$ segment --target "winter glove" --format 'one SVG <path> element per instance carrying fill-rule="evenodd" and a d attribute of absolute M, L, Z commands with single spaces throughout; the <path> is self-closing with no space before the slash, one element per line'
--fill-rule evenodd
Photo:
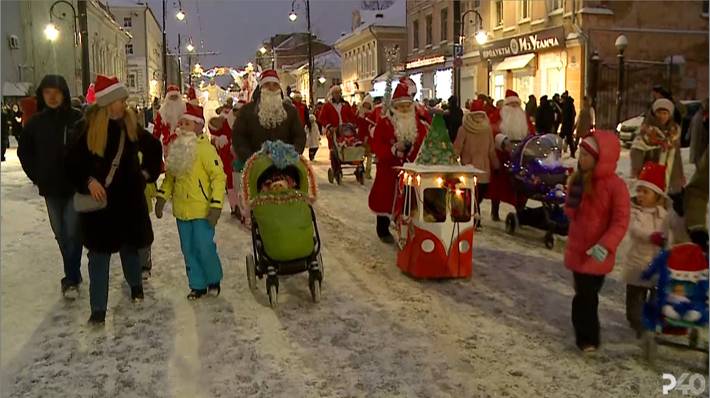
<path fill-rule="evenodd" d="M 650 242 L 656 246 L 662 247 L 666 245 L 665 244 L 666 239 L 663 233 L 661 232 L 655 231 L 657 232 L 653 232 L 650 236 Z"/>
<path fill-rule="evenodd" d="M 602 246 L 598 244 L 597 244 L 587 251 L 586 254 L 594 258 L 597 262 L 601 262 L 605 260 L 605 259 L 608 255 L 608 250 L 606 249 Z"/>
<path fill-rule="evenodd" d="M 164 198 L 158 197 L 156 201 L 155 208 L 155 214 L 158 219 L 162 218 L 163 214 L 164 206 L 165 208 L 166 201 Z"/>
<path fill-rule="evenodd" d="M 705 253 L 708 253 L 708 231 L 701 229 L 697 229 L 689 231 L 689 235 L 692 242 L 698 245 L 702 248 Z"/>
<path fill-rule="evenodd" d="M 210 225 L 210 226 L 215 227 L 221 215 L 222 209 L 220 208 L 210 208 L 209 212 L 207 216 L 207 220 Z"/>

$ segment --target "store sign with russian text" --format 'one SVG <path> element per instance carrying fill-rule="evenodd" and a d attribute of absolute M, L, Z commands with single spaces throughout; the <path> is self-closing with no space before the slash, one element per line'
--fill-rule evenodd
<path fill-rule="evenodd" d="M 414 60 L 416 61 L 411 61 L 406 63 L 406 69 L 413 69 L 426 66 L 434 65 L 442 63 L 445 63 L 446 59 L 445 56 L 436 56 L 436 57 Z"/>
<path fill-rule="evenodd" d="M 482 49 L 482 55 L 484 59 L 492 59 L 501 58 L 546 50 L 560 47 L 564 47 L 564 29 L 561 27 L 558 28 L 526 34 L 508 39 L 501 40 L 491 43 L 491 45 Z"/>

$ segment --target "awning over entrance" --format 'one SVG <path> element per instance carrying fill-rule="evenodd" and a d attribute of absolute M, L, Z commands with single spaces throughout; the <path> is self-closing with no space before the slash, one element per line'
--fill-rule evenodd
<path fill-rule="evenodd" d="M 2 92 L 2 96 L 6 96 L 23 97 L 28 95 L 29 91 L 32 84 L 28 82 L 3 82 Z"/>
<path fill-rule="evenodd" d="M 533 52 L 529 54 L 517 55 L 518 56 L 507 57 L 501 62 L 494 66 L 494 71 L 502 71 L 519 69 L 524 68 L 534 59 L 535 55 Z"/>

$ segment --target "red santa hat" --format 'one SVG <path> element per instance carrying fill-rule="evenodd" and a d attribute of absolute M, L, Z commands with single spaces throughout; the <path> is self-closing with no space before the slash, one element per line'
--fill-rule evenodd
<path fill-rule="evenodd" d="M 188 100 L 193 100 L 197 99 L 196 92 L 193 86 L 190 86 L 189 90 L 188 91 Z"/>
<path fill-rule="evenodd" d="M 697 282 L 700 280 L 708 279 L 708 262 L 700 246 L 692 243 L 684 243 L 673 247 L 667 261 L 667 265 L 672 279 L 680 281 Z"/>
<path fill-rule="evenodd" d="M 399 103 L 409 102 L 413 102 L 413 97 L 410 93 L 410 87 L 407 82 L 402 79 L 398 84 L 395 89 L 393 94 L 391 102 L 394 104 Z"/>
<path fill-rule="evenodd" d="M 172 84 L 167 87 L 166 96 L 167 97 L 171 96 L 172 95 L 180 95 L 180 88 L 176 85 Z"/>
<path fill-rule="evenodd" d="M 666 166 L 649 161 L 645 163 L 639 175 L 636 187 L 642 186 L 647 188 L 660 195 L 665 196 L 666 180 Z"/>
<path fill-rule="evenodd" d="M 98 74 L 95 83 L 95 92 L 96 104 L 101 107 L 107 106 L 115 101 L 127 98 L 129 95 L 128 91 L 124 85 L 115 77 L 109 77 Z"/>
<path fill-rule="evenodd" d="M 203 108 L 199 106 L 188 103 L 186 106 L 185 114 L 184 112 L 180 117 L 182 119 L 187 119 L 195 122 L 199 124 L 204 125 L 205 121 L 204 119 Z"/>
<path fill-rule="evenodd" d="M 471 102 L 470 107 L 470 111 L 473 113 L 479 113 L 486 114 L 486 105 L 484 101 L 480 100 L 475 100 Z"/>
<path fill-rule="evenodd" d="M 519 104 L 521 103 L 519 96 L 515 91 L 509 89 L 507 90 L 506 90 L 504 102 L 507 105 L 516 102 Z"/>
<path fill-rule="evenodd" d="M 416 95 L 417 91 L 416 83 L 413 80 L 407 76 L 402 76 L 404 77 L 400 78 L 400 82 L 404 83 L 407 85 L 408 89 L 408 93 L 412 98 Z"/>
<path fill-rule="evenodd" d="M 268 70 L 263 71 L 260 76 L 259 84 L 260 88 L 265 83 L 271 82 L 280 83 L 280 79 L 279 79 L 277 71 L 272 69 L 268 69 Z"/>

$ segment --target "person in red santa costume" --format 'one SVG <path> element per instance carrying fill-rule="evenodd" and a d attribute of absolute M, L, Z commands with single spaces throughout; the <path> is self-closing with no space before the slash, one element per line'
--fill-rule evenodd
<path fill-rule="evenodd" d="M 294 107 L 295 107 L 303 125 L 305 126 L 310 124 L 309 121 L 309 114 L 308 109 L 302 101 L 302 97 L 301 92 L 297 90 L 292 92 L 292 103 Z"/>
<path fill-rule="evenodd" d="M 237 216 L 239 211 L 238 207 L 237 194 L 234 188 L 234 183 L 232 169 L 232 165 L 235 157 L 232 148 L 232 131 L 225 113 L 220 112 L 219 116 L 214 117 L 209 120 L 208 126 L 211 137 L 211 142 L 215 147 L 222 162 L 224 171 L 227 177 L 226 188 L 232 216 Z M 227 109 L 231 112 L 231 108 L 225 106 L 221 109 Z"/>
<path fill-rule="evenodd" d="M 330 100 L 324 104 L 318 117 L 318 120 L 324 130 L 329 141 L 329 146 L 332 146 L 332 138 L 333 130 L 339 128 L 341 124 L 356 124 L 356 117 L 354 112 L 350 105 L 342 98 L 342 91 L 340 86 L 335 85 L 329 90 Z"/>
<path fill-rule="evenodd" d="M 510 160 L 510 153 L 514 147 L 529 135 L 534 134 L 534 128 L 522 107 L 520 98 L 516 92 L 510 89 L 506 91 L 504 105 L 500 111 L 500 121 L 495 128 L 491 117 L 491 124 L 493 128 L 494 139 L 496 144 L 496 151 L 500 164 L 504 164 Z M 494 221 L 500 221 L 499 209 L 501 201 L 517 207 L 524 204 L 526 199 L 516 193 L 512 185 L 511 177 L 506 168 L 502 167 L 492 173 L 486 197 L 492 201 L 491 216 Z"/>
<path fill-rule="evenodd" d="M 198 100 L 194 86 L 190 86 L 189 91 L 188 89 L 188 94 L 187 99 L 188 97 L 188 103 L 189 103 L 195 106 L 199 106 L 199 100 Z"/>
<path fill-rule="evenodd" d="M 374 130 L 372 142 L 372 149 L 378 160 L 375 178 L 369 197 L 369 207 L 377 216 L 377 236 L 385 243 L 394 243 L 394 239 L 389 230 L 390 220 L 395 194 L 398 171 L 395 167 L 401 166 L 406 162 L 413 162 L 428 131 L 428 124 L 417 116 L 413 99 L 414 93 L 408 83 L 402 78 L 394 91 L 391 103 L 391 110 L 384 115 L 377 123 Z"/>
<path fill-rule="evenodd" d="M 165 97 L 161 106 L 155 119 L 155 124 L 153 136 L 158 139 L 163 143 L 164 152 L 167 157 L 167 150 L 170 143 L 176 136 L 175 131 L 179 118 L 186 112 L 186 102 L 182 99 L 179 87 L 175 85 L 169 85 Z"/>
<path fill-rule="evenodd" d="M 374 106 L 372 97 L 368 94 L 359 105 L 357 115 L 357 121 L 358 135 L 360 139 L 364 144 L 366 151 L 365 177 L 371 180 L 372 154 L 371 143 L 372 133 L 376 124 L 376 116 L 374 113 Z"/>

